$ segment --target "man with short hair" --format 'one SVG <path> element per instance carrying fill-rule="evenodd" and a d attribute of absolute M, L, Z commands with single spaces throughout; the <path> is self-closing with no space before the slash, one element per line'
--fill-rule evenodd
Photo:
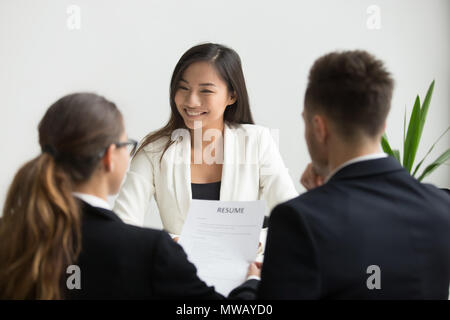
<path fill-rule="evenodd" d="M 448 295 L 450 274 L 450 198 L 442 191 L 432 186 L 418 182 L 393 158 L 381 152 L 380 143 L 390 106 L 393 88 L 393 80 L 381 61 L 365 51 L 332 52 L 318 59 L 311 68 L 304 103 L 305 136 L 312 162 L 305 172 L 302 181 L 310 190 L 296 198 L 277 206 L 271 213 L 259 294 L 260 299 L 447 299 Z"/>

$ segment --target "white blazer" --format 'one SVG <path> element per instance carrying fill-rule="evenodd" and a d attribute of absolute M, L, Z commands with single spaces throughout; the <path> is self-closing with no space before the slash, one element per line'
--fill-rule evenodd
<path fill-rule="evenodd" d="M 161 162 L 160 158 L 164 147 L 169 138 L 162 138 L 144 147 L 132 160 L 120 192 L 115 201 L 114 210 L 124 222 L 139 226 L 143 226 L 152 196 L 157 204 L 164 229 L 168 232 L 174 234 L 180 234 L 192 199 L 190 170 L 191 154 L 191 142 L 189 130 L 183 129 L 171 137 L 175 141 L 165 152 Z M 298 196 L 297 192 L 280 155 L 277 147 L 268 129 L 258 125 L 236 124 L 225 123 L 224 130 L 223 162 L 220 195 L 220 200 L 229 201 L 247 201 L 265 199 L 269 211 L 278 204 Z"/>

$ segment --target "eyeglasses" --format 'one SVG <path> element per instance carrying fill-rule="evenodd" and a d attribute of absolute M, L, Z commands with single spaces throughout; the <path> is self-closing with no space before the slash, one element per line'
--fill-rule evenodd
<path fill-rule="evenodd" d="M 134 156 L 135 153 L 137 148 L 138 143 L 137 141 L 132 139 L 129 139 L 125 142 L 120 142 L 112 143 L 118 148 L 125 147 L 125 145 L 128 149 L 129 153 L 131 157 Z"/>
<path fill-rule="evenodd" d="M 132 139 L 128 139 L 127 141 L 123 142 L 116 142 L 111 144 L 114 145 L 118 148 L 125 147 L 125 145 L 128 149 L 130 156 L 133 157 L 136 151 L 138 143 L 137 141 Z M 102 158 L 105 154 L 109 146 L 103 150 L 98 156 L 100 158 Z"/>

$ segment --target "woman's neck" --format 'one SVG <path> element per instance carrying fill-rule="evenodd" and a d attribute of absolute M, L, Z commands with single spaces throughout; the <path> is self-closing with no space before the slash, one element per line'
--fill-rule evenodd
<path fill-rule="evenodd" d="M 218 124 L 205 127 L 190 129 L 191 143 L 191 149 L 193 150 L 199 147 L 203 149 L 219 138 L 223 141 L 224 131 L 225 126 L 223 121 Z M 213 132 L 209 132 L 205 140 L 205 134 L 209 129 Z"/>
<path fill-rule="evenodd" d="M 223 164 L 224 131 L 224 127 L 222 123 L 222 127 L 219 126 L 206 128 L 205 127 L 197 129 L 191 130 L 191 163 L 196 164 Z M 212 130 L 208 132 L 208 130 Z"/>

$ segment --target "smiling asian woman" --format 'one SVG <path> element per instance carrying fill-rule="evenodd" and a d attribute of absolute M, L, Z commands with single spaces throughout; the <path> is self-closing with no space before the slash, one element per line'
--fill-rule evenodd
<path fill-rule="evenodd" d="M 136 155 L 131 163 L 130 169 L 115 204 L 115 211 L 127 223 L 143 226 L 152 196 L 156 201 L 164 229 L 173 234 L 180 234 L 192 199 L 199 199 L 233 201 L 247 201 L 265 199 L 269 209 L 298 195 L 273 139 L 268 129 L 254 124 L 250 109 L 248 96 L 240 59 L 236 51 L 221 45 L 209 43 L 196 46 L 190 49 L 182 56 L 173 73 L 170 86 L 170 96 L 171 116 L 167 124 L 162 128 L 149 134 L 142 142 Z"/>

